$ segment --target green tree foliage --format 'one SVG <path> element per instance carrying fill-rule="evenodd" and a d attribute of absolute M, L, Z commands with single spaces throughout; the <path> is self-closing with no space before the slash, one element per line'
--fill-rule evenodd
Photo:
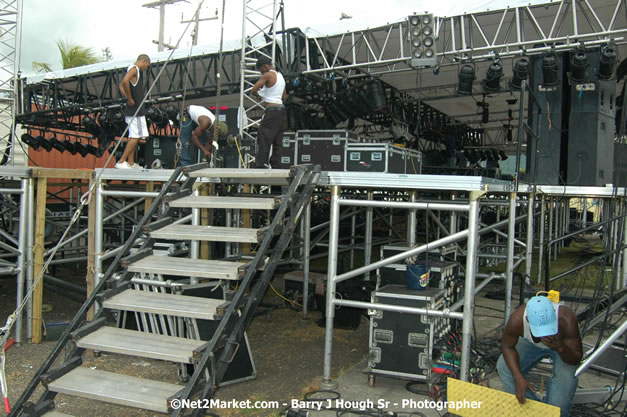
<path fill-rule="evenodd" d="M 69 41 L 58 40 L 57 44 L 61 57 L 61 61 L 63 69 L 73 68 L 100 62 L 103 60 L 100 57 L 96 56 L 91 48 L 89 48 L 74 44 Z M 48 72 L 52 71 L 50 65 L 44 62 L 33 62 L 32 65 L 33 69 L 38 72 Z"/>

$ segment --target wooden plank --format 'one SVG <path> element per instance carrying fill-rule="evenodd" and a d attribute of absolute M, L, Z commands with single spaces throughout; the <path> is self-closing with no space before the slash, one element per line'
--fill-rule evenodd
<path fill-rule="evenodd" d="M 36 213 L 35 220 L 35 229 L 34 258 L 34 279 L 36 284 L 33 290 L 32 306 L 33 310 L 32 317 L 32 344 L 40 344 L 42 340 L 42 331 L 43 319 L 42 315 L 43 295 L 43 279 L 38 279 L 42 275 L 44 262 L 44 255 L 46 211 L 47 189 L 47 177 L 40 177 L 37 181 Z"/>
<path fill-rule="evenodd" d="M 143 212 L 147 212 L 151 205 L 152 205 L 154 198 L 150 197 L 146 197 L 145 202 L 145 211 Z M 148 181 L 145 186 L 145 191 L 148 192 L 153 192 L 154 190 L 154 181 Z"/>
<path fill-rule="evenodd" d="M 76 169 L 70 169 L 48 168 L 32 168 L 33 177 L 40 178 L 50 178 L 73 179 L 88 179 L 92 178 L 94 170 Z"/>

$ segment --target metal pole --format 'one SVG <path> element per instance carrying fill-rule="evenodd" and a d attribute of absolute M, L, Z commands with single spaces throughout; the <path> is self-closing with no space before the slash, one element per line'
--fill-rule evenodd
<path fill-rule="evenodd" d="M 543 260 L 544 240 L 545 218 L 545 196 L 544 193 L 541 197 L 541 208 L 539 234 L 539 238 L 538 261 L 538 272 L 537 283 L 541 285 L 542 277 L 542 264 Z"/>
<path fill-rule="evenodd" d="M 513 283 L 513 276 L 514 252 L 515 246 L 514 237 L 515 233 L 516 203 L 517 194 L 515 192 L 510 194 L 509 201 L 509 223 L 508 227 L 507 250 L 506 270 L 505 279 L 505 296 L 504 319 L 504 323 L 506 323 L 511 313 L 511 303 Z"/>
<path fill-rule="evenodd" d="M 627 329 L 627 321 L 624 321 L 622 325 L 618 329 L 612 333 L 613 334 L 597 348 L 577 369 L 574 376 L 578 376 L 582 373 L 607 349 L 612 346 L 613 342 L 621 336 Z"/>
<path fill-rule="evenodd" d="M 273 0 L 273 8 L 272 13 L 273 11 L 272 20 L 272 62 L 273 66 L 276 66 L 276 43 L 277 21 L 277 0 Z"/>
<path fill-rule="evenodd" d="M 303 286 L 303 318 L 306 319 L 308 310 L 308 299 L 310 260 L 310 253 L 311 249 L 310 244 L 311 207 L 311 198 L 305 208 L 303 223 L 304 225 L 304 231 L 303 235 L 304 239 L 303 268 L 304 273 Z"/>
<path fill-rule="evenodd" d="M 464 316 L 462 330 L 462 355 L 460 377 L 461 381 L 468 381 L 468 377 L 470 366 L 470 354 L 474 308 L 474 297 L 475 275 L 477 267 L 476 257 L 479 240 L 478 228 L 479 210 L 479 202 L 482 192 L 472 191 L 469 196 L 470 208 L 468 216 L 468 236 L 466 260 L 464 299 Z"/>
<path fill-rule="evenodd" d="M 366 210 L 365 229 L 365 236 L 364 259 L 364 265 L 368 265 L 371 263 L 372 251 L 372 245 L 373 223 L 373 207 L 368 206 Z M 374 198 L 372 189 L 367 192 L 367 198 L 370 202 Z M 364 280 L 368 281 L 370 278 L 370 273 L 368 270 L 364 275 Z"/>
<path fill-rule="evenodd" d="M 416 243 L 416 236 L 417 214 L 416 209 L 410 209 L 408 213 L 407 244 L 408 242 L 409 247 L 413 247 Z M 416 200 L 416 191 L 410 191 L 410 202 L 415 204 Z"/>
<path fill-rule="evenodd" d="M 356 231 L 356 222 L 357 210 L 353 210 L 352 212 L 351 221 L 351 238 L 350 261 L 350 269 L 354 269 L 355 253 L 355 247 L 356 239 L 355 241 Z"/>
<path fill-rule="evenodd" d="M 164 50 L 164 37 L 165 15 L 165 3 L 163 0 L 159 6 L 160 18 L 159 32 L 158 47 L 158 51 L 161 52 Z"/>
<path fill-rule="evenodd" d="M 553 238 L 553 233 L 554 211 L 554 204 L 553 197 L 549 197 L 549 215 L 548 238 L 549 243 Z M 550 246 L 549 246 L 547 255 L 548 265 L 550 266 L 551 255 L 553 250 L 552 245 Z"/>
<path fill-rule="evenodd" d="M 451 211 L 450 213 L 450 217 L 449 234 L 451 235 L 457 232 L 457 212 L 455 211 Z M 454 260 L 457 260 L 458 251 L 459 250 L 459 246 L 457 246 L 458 250 L 456 250 L 454 254 Z M 451 201 L 455 201 L 456 196 L 454 192 L 451 195 Z"/>
<path fill-rule="evenodd" d="M 337 382 L 331 380 L 332 339 L 333 337 L 333 323 L 335 312 L 334 301 L 336 293 L 336 284 L 335 279 L 337 271 L 337 267 L 339 228 L 339 220 L 340 208 L 339 204 L 340 188 L 332 185 L 331 190 L 330 215 L 329 248 L 328 255 L 326 309 L 326 316 L 325 337 L 324 352 L 323 379 L 321 383 L 321 388 L 326 389 L 333 389 L 337 388 Z"/>
<path fill-rule="evenodd" d="M 238 109 L 239 131 L 240 138 L 244 138 L 244 131 L 248 124 L 247 114 L 245 110 L 246 82 L 246 45 L 247 37 L 246 39 L 247 1 L 249 0 L 242 0 L 242 20 L 241 25 L 242 29 L 241 38 L 240 80 L 239 107 Z M 238 165 L 243 164 L 239 160 Z M 222 13 L 224 13 L 223 9 Z"/>
<path fill-rule="evenodd" d="M 104 204 L 103 189 L 103 185 L 102 180 L 96 178 L 97 183 L 95 187 L 95 202 L 96 206 L 95 213 L 94 247 L 94 287 L 98 286 L 102 276 L 102 263 L 103 241 L 103 208 Z"/>
<path fill-rule="evenodd" d="M 26 274 L 27 240 L 28 209 L 27 211 L 28 188 L 28 179 L 21 179 L 21 191 L 19 216 L 18 249 L 20 253 L 17 259 L 17 266 L 18 270 L 17 281 L 17 306 L 21 305 L 24 295 L 25 278 Z M 15 327 L 16 326 L 15 337 L 17 343 L 23 343 L 23 323 L 22 325 L 23 315 L 21 313 L 17 315 Z"/>
<path fill-rule="evenodd" d="M 622 276 L 623 288 L 627 286 L 627 221 L 624 220 L 624 229 L 622 243 L 626 249 L 623 250 L 622 267 Z M 627 213 L 627 200 L 623 198 L 623 214 Z M 625 115 L 622 119 L 624 120 Z"/>
<path fill-rule="evenodd" d="M 26 200 L 27 208 L 27 251 L 26 255 L 27 265 L 27 277 L 26 288 L 27 292 L 31 290 L 34 280 L 34 260 L 33 256 L 34 244 L 34 178 L 28 178 L 28 192 Z M 30 297 L 27 302 L 27 321 L 26 325 L 27 331 L 27 338 L 32 339 L 32 318 L 33 314 L 32 297 Z"/>
<path fill-rule="evenodd" d="M 560 200 L 556 198 L 555 209 L 556 210 L 555 215 L 555 230 L 554 234 L 556 238 L 560 237 L 560 218 L 561 212 L 560 208 L 561 206 L 561 202 Z M 559 250 L 559 243 L 555 245 L 554 246 L 553 255 L 553 259 L 557 261 L 557 257 Z"/>
<path fill-rule="evenodd" d="M 501 208 L 498 206 L 496 206 L 496 221 L 497 223 L 500 221 L 501 213 Z M 498 246 L 500 240 L 499 237 L 501 236 L 497 233 L 495 233 L 495 242 Z M 509 240 L 509 235 L 508 238 Z"/>
<path fill-rule="evenodd" d="M 232 210 L 227 209 L 226 212 L 226 217 L 225 222 L 226 220 L 226 226 L 231 227 L 233 227 Z M 226 243 L 225 241 L 225 257 L 227 257 L 228 258 L 231 254 L 231 242 L 227 241 Z"/>
<path fill-rule="evenodd" d="M 531 283 L 532 254 L 533 248 L 533 232 L 534 210 L 534 204 L 535 194 L 530 193 L 528 197 L 528 202 L 527 235 L 527 240 L 525 268 L 525 279 L 529 285 Z"/>

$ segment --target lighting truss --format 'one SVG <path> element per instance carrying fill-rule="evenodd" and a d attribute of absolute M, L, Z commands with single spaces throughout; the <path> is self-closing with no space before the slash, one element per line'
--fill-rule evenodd
<path fill-rule="evenodd" d="M 441 65 L 453 65 L 465 60 L 481 60 L 492 59 L 495 54 L 503 57 L 546 52 L 551 48 L 568 50 L 580 45 L 599 45 L 611 39 L 617 40 L 619 45 L 627 43 L 624 37 L 627 33 L 625 0 L 592 0 L 576 1 L 564 0 L 559 2 L 513 7 L 499 10 L 470 13 L 449 17 L 434 17 L 438 60 Z M 369 67 L 371 73 L 383 73 L 407 70 L 411 52 L 408 37 L 407 20 L 375 28 L 330 36 L 310 37 L 307 44 L 313 46 L 306 49 L 306 64 L 303 73 L 317 73 L 347 71 L 356 68 Z"/>
<path fill-rule="evenodd" d="M 240 138 L 252 138 L 250 130 L 259 126 L 261 121 L 261 117 L 264 109 L 260 98 L 254 97 L 250 92 L 255 83 L 261 75 L 255 68 L 257 57 L 264 55 L 276 63 L 277 31 L 277 18 L 283 9 L 283 3 L 279 4 L 279 0 L 243 0 L 242 39 L 240 69 L 240 110 L 248 117 L 240 117 L 240 121 L 246 121 L 240 124 Z M 247 26 L 255 29 L 254 34 L 247 34 Z"/>

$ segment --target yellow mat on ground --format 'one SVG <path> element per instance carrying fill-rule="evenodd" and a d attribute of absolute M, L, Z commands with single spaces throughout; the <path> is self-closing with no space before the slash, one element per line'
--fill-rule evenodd
<path fill-rule="evenodd" d="M 448 378 L 447 385 L 447 402 L 449 412 L 464 417 L 560 417 L 560 410 L 558 407 L 527 399 L 525 403 L 521 405 L 513 394 L 465 382 L 452 378 Z"/>

